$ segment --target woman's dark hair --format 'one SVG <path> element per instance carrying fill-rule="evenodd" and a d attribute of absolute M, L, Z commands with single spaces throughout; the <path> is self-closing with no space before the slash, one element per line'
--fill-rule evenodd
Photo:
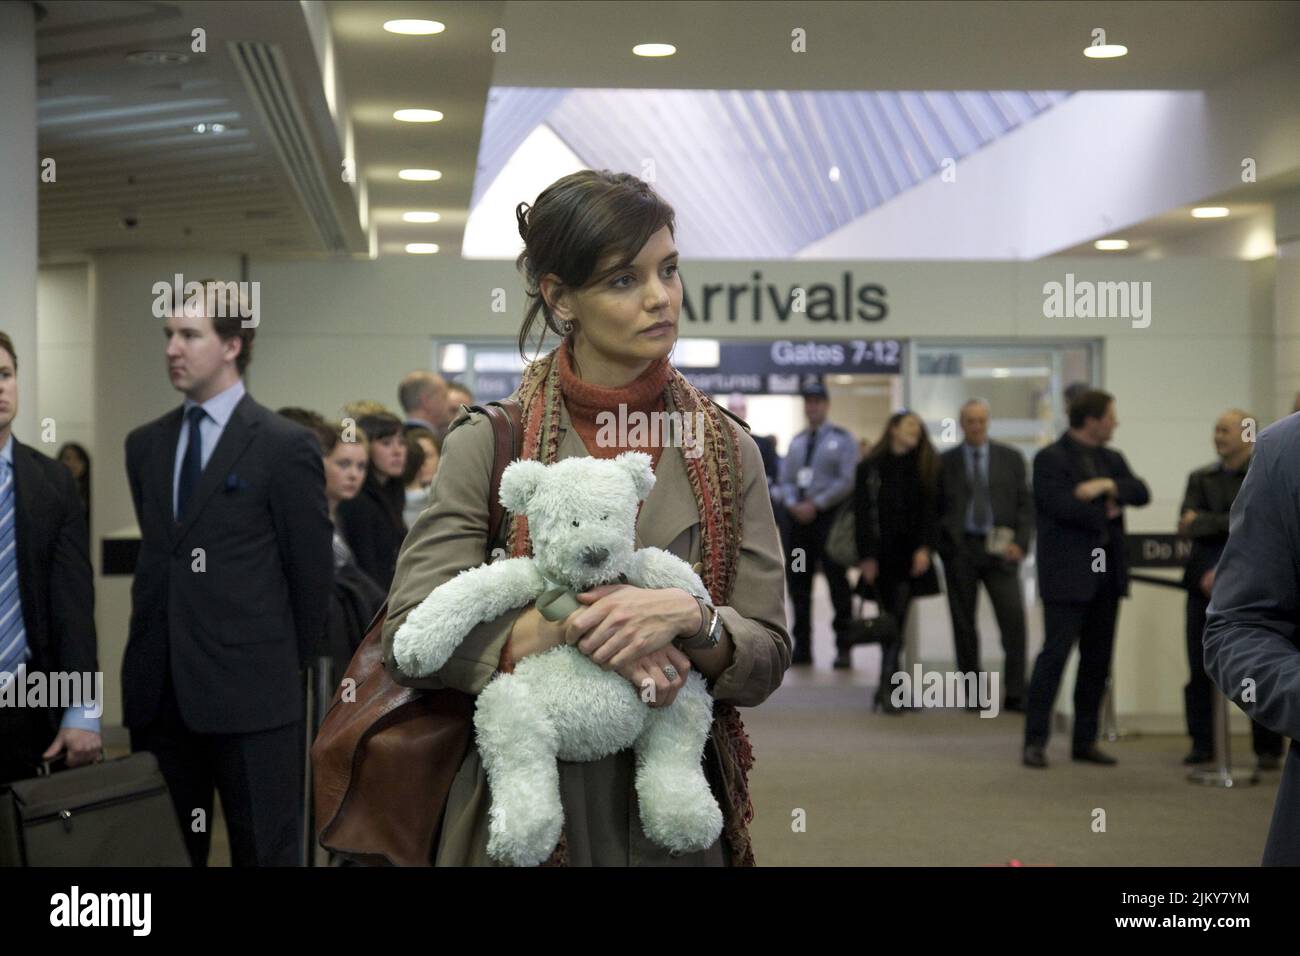
<path fill-rule="evenodd" d="M 90 457 L 86 449 L 78 443 L 69 442 L 62 445 L 56 454 L 56 458 L 61 461 L 65 452 L 71 451 L 82 461 L 83 471 L 80 477 L 75 478 L 78 491 L 88 514 L 89 513 L 91 466 Z"/>
<path fill-rule="evenodd" d="M 427 429 L 415 428 L 407 428 L 404 433 L 404 438 L 407 450 L 404 469 L 401 477 L 402 487 L 406 488 L 416 479 L 425 462 L 426 454 L 423 447 L 418 440 L 418 436 L 422 433 L 432 435 Z"/>
<path fill-rule="evenodd" d="M 518 230 L 525 245 L 515 264 L 524 276 L 526 293 L 530 299 L 518 339 L 520 354 L 528 361 L 527 346 L 540 312 L 544 324 L 536 338 L 539 352 L 548 330 L 562 337 L 564 333 L 541 294 L 540 281 L 549 274 L 555 274 L 564 286 L 576 290 L 601 277 L 593 274 L 603 256 L 618 255 L 617 269 L 626 268 L 653 235 L 666 225 L 675 236 L 675 212 L 647 183 L 630 174 L 586 169 L 561 178 L 543 190 L 532 205 L 521 203 L 516 207 Z"/>
<path fill-rule="evenodd" d="M 1103 418 L 1106 414 L 1107 409 L 1114 397 L 1110 393 L 1100 390 L 1086 390 L 1074 397 L 1071 401 L 1068 408 L 1069 424 L 1071 428 L 1077 429 L 1083 427 L 1087 418 Z"/>
<path fill-rule="evenodd" d="M 357 425 L 371 442 L 380 441 L 402 432 L 403 428 L 402 421 L 394 415 L 387 413 L 381 413 L 360 416 L 356 421 Z"/>
<path fill-rule="evenodd" d="M 891 454 L 890 437 L 895 427 L 905 418 L 910 416 L 916 420 L 919 426 L 920 436 L 915 451 L 918 457 L 917 465 L 919 475 L 928 488 L 933 490 L 937 483 L 940 461 L 928 436 L 928 431 L 922 417 L 914 412 L 905 409 L 894 413 L 888 420 L 880 437 L 867 454 L 867 460 L 878 460 L 887 454 Z"/>

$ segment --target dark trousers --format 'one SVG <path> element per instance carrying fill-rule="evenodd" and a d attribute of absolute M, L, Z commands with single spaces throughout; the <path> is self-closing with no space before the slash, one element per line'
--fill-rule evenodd
<path fill-rule="evenodd" d="M 41 764 L 41 756 L 55 738 L 55 731 L 51 728 L 47 711 L 40 708 L 2 706 L 0 710 L 0 785 L 36 777 Z"/>
<path fill-rule="evenodd" d="M 892 616 L 898 624 L 898 641 L 882 646 L 880 685 L 885 693 L 891 693 L 894 686 L 892 679 L 897 672 L 905 640 L 906 624 L 912 598 L 912 587 L 910 578 L 893 579 L 879 576 L 874 587 L 866 589 L 871 598 L 877 602 L 881 611 Z"/>
<path fill-rule="evenodd" d="M 978 585 L 982 582 L 989 593 L 998 625 L 1005 656 L 1003 678 L 1006 699 L 1023 700 L 1025 689 L 1026 634 L 1025 617 L 1017 564 L 987 553 L 984 535 L 964 535 L 944 564 L 958 671 L 965 673 L 979 672 L 980 668 L 977 623 Z"/>
<path fill-rule="evenodd" d="M 1026 704 L 1025 744 L 1046 745 L 1050 732 L 1051 714 L 1063 671 L 1074 644 L 1078 642 L 1080 654 L 1074 693 L 1073 747 L 1077 750 L 1089 748 L 1098 737 L 1099 713 L 1112 658 L 1119 597 L 1113 573 L 1106 573 L 1092 600 L 1084 603 L 1044 602 L 1045 643 L 1035 662 Z"/>
<path fill-rule="evenodd" d="M 233 866 L 293 866 L 301 864 L 303 815 L 303 726 L 301 721 L 268 730 L 242 734 L 200 734 L 187 729 L 179 712 L 171 680 L 167 678 L 156 718 L 148 725 L 130 730 L 132 752 L 147 751 L 154 753 L 168 786 L 193 865 L 206 867 L 210 845 L 214 789 L 219 793 L 229 838 Z M 203 810 L 200 823 L 194 811 Z"/>
<path fill-rule="evenodd" d="M 1186 723 L 1193 749 L 1214 754 L 1213 701 L 1216 690 L 1205 669 L 1203 637 L 1205 628 L 1208 599 L 1198 591 L 1189 589 L 1186 610 L 1186 638 L 1190 677 L 1184 689 Z M 1283 749 L 1283 736 L 1251 720 L 1253 752 L 1258 756 L 1281 756 Z"/>
<path fill-rule="evenodd" d="M 822 512 L 811 524 L 803 525 L 791 520 L 786 551 L 787 580 L 794 609 L 793 639 L 795 655 L 800 656 L 811 653 L 811 611 L 813 576 L 819 565 L 829 584 L 834 612 L 833 626 L 837 633 L 852 621 L 851 591 L 844 568 L 823 555 L 822 549 L 834 512 Z"/>

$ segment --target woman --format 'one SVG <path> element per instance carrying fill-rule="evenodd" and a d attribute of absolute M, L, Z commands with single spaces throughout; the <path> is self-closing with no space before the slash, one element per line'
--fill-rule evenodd
<path fill-rule="evenodd" d="M 407 451 L 401 420 L 394 415 L 386 412 L 361 416 L 355 423 L 369 441 L 369 466 L 360 493 L 350 500 L 341 502 L 338 508 L 339 524 L 360 568 L 385 590 L 391 585 L 398 551 L 407 531 L 402 515 L 406 498 L 402 478 Z"/>
<path fill-rule="evenodd" d="M 59 450 L 56 457 L 67 467 L 72 474 L 81 499 L 84 512 L 88 523 L 90 518 L 91 462 L 87 451 L 80 443 L 70 442 L 64 444 Z"/>
<path fill-rule="evenodd" d="M 332 685 L 338 685 L 371 620 L 385 598 L 385 593 L 376 582 L 359 567 L 352 552 L 339 528 L 339 506 L 357 496 L 364 484 L 369 454 L 366 436 L 361 430 L 348 430 L 338 423 L 322 422 L 312 426 L 321 446 L 325 479 L 325 491 L 330 519 L 334 526 L 333 545 L 335 575 L 327 624 L 323 655 L 330 658 L 333 666 Z"/>
<path fill-rule="evenodd" d="M 404 523 L 408 529 L 414 526 L 415 521 L 429 502 L 429 487 L 437 470 L 440 456 L 440 442 L 434 432 L 420 426 L 406 426 L 407 459 L 403 474 L 403 482 L 405 489 L 405 500 L 403 514 Z"/>
<path fill-rule="evenodd" d="M 750 865 L 753 861 L 746 825 L 751 814 L 745 776 L 752 756 L 735 707 L 759 705 L 779 684 L 791 658 L 785 623 L 783 563 L 760 453 L 746 431 L 689 384 L 667 361 L 677 338 L 682 291 L 674 242 L 674 212 L 649 186 L 630 175 L 586 170 L 562 178 L 517 210 L 529 304 L 519 339 L 523 353 L 539 316 L 546 329 L 564 336 L 560 347 L 529 364 L 515 396 L 523 407 L 523 457 L 549 462 L 575 456 L 613 457 L 632 446 L 597 439 L 597 414 L 670 411 L 703 416 L 702 450 L 646 444 L 658 479 L 637 520 L 637 546 L 662 546 L 695 566 L 709 588 L 716 616 L 683 590 L 604 585 L 580 596 L 583 607 L 558 624 L 547 623 L 532 605 L 474 628 L 441 671 L 422 679 L 400 673 L 392 658 L 392 637 L 407 613 L 437 585 L 484 560 L 493 441 L 492 425 L 477 412 L 460 415 L 443 441 L 445 452 L 427 510 L 419 517 L 400 559 L 383 634 L 386 665 L 397 681 L 413 686 L 449 687 L 474 695 L 514 661 L 568 643 L 639 688 L 647 678 L 655 684 L 654 706 L 669 706 L 693 666 L 707 678 L 715 701 L 715 721 L 706 750 L 706 771 L 724 816 L 723 836 L 707 850 L 675 857 L 644 837 L 636 807 L 634 757 L 630 749 L 587 763 L 559 763 L 566 827 L 550 862 L 573 865 Z M 488 787 L 478 752 L 471 747 L 451 787 L 435 860 L 438 865 L 487 864 Z M 506 522 L 499 544 L 517 556 L 531 553 L 526 525 L 516 518 Z"/>
<path fill-rule="evenodd" d="M 872 598 L 897 621 L 899 640 L 883 646 L 880 683 L 875 699 L 876 707 L 891 715 L 902 712 L 891 703 L 892 677 L 897 669 L 908 609 L 913 597 L 939 592 L 931 555 L 937 546 L 936 492 L 939 460 L 919 416 L 903 410 L 891 416 L 880 439 L 857 467 L 855 479 L 855 530 L 860 560 L 859 593 Z"/>

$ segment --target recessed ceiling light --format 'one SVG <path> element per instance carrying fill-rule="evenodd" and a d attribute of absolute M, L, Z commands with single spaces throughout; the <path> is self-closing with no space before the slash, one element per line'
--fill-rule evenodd
<path fill-rule="evenodd" d="M 662 43 L 643 43 L 633 46 L 633 54 L 645 57 L 664 57 L 676 54 L 676 47 L 670 44 Z"/>
<path fill-rule="evenodd" d="M 396 120 L 404 122 L 423 123 L 437 122 L 443 120 L 443 115 L 440 111 L 425 109 L 401 109 L 394 112 L 393 116 Z"/>
<path fill-rule="evenodd" d="M 190 56 L 185 53 L 165 51 L 138 51 L 127 54 L 126 60 L 132 64 L 148 66 L 168 66 L 184 64 L 189 62 Z"/>
<path fill-rule="evenodd" d="M 436 254 L 439 250 L 439 246 L 434 243 L 406 243 L 404 249 L 409 254 Z"/>
<path fill-rule="evenodd" d="M 197 134 L 220 134 L 225 132 L 227 128 L 223 123 L 197 123 L 192 127 L 192 131 Z"/>
<path fill-rule="evenodd" d="M 404 213 L 402 217 L 404 222 L 419 223 L 432 223 L 440 221 L 441 216 L 438 212 L 428 211 L 411 211 Z"/>
<path fill-rule="evenodd" d="M 1119 44 L 1104 44 L 1100 45 L 1086 47 L 1083 52 L 1086 57 L 1093 58 L 1115 58 L 1127 55 L 1128 51 L 1126 46 Z"/>
<path fill-rule="evenodd" d="M 423 169 L 414 168 L 400 170 L 398 174 L 400 179 L 410 181 L 436 181 L 442 178 L 442 172 L 432 169 Z"/>
<path fill-rule="evenodd" d="M 418 19 L 398 19 L 385 22 L 382 28 L 388 32 L 403 35 L 431 35 L 440 33 L 444 31 L 445 25 L 438 21 Z"/>
<path fill-rule="evenodd" d="M 1128 249 L 1130 243 L 1126 240 L 1120 239 L 1104 239 L 1095 241 L 1094 248 L 1099 251 L 1122 251 Z"/>
<path fill-rule="evenodd" d="M 1191 211 L 1191 215 L 1195 218 L 1207 219 L 1216 218 L 1223 218 L 1230 215 L 1230 210 L 1226 207 L 1196 207 Z"/>

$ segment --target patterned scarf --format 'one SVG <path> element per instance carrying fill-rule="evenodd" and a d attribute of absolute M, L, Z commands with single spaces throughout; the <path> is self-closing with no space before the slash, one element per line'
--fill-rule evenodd
<path fill-rule="evenodd" d="M 743 519 L 736 493 L 742 486 L 740 447 L 725 414 L 673 368 L 665 386 L 665 409 L 689 415 L 703 411 L 704 454 L 683 458 L 701 518 L 702 579 L 716 607 L 726 606 L 737 572 Z M 748 773 L 755 758 L 738 711 L 732 704 L 715 702 L 711 734 L 720 759 L 725 795 L 723 835 L 735 866 L 755 866 L 748 826 L 754 815 L 748 788 Z M 563 399 L 556 350 L 528 365 L 517 394 L 522 407 L 523 437 L 521 457 L 554 464 L 558 456 L 560 410 Z M 508 537 L 508 552 L 515 557 L 532 555 L 525 516 L 513 516 Z M 562 832 L 559 843 L 545 866 L 568 865 L 566 833 Z"/>

